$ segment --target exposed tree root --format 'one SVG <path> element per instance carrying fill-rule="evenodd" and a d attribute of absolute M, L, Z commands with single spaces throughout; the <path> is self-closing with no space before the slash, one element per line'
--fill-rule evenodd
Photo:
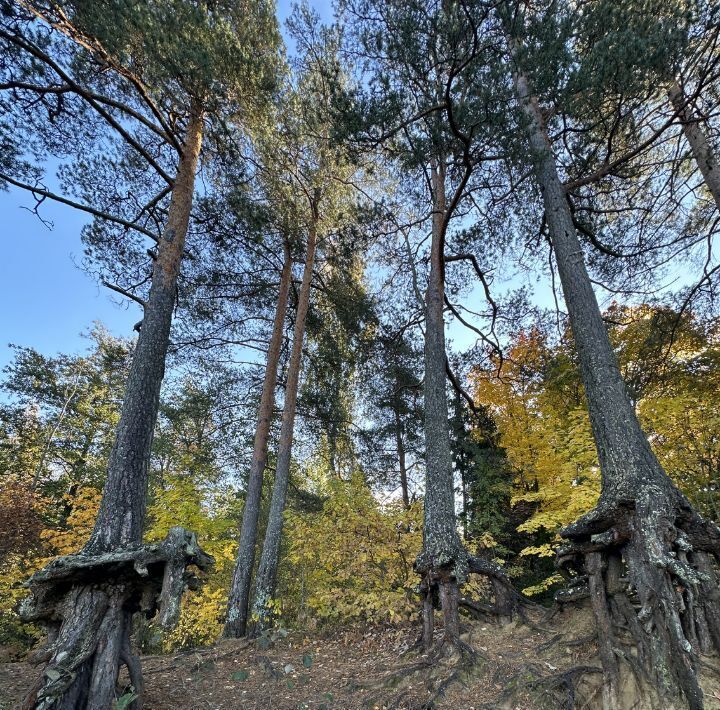
<path fill-rule="evenodd" d="M 443 697 L 445 693 L 454 683 L 463 682 L 465 678 L 474 673 L 481 664 L 480 662 L 485 659 L 480 654 L 469 646 L 465 644 L 465 648 L 458 653 L 454 663 L 444 678 L 438 678 L 428 684 L 428 687 L 432 692 L 431 698 L 427 701 L 423 707 L 428 709 L 434 707 L 436 701 Z"/>
<path fill-rule="evenodd" d="M 506 573 L 498 564 L 484 558 L 469 556 L 468 561 L 469 572 L 481 575 L 489 579 L 492 586 L 495 599 L 495 605 L 491 613 L 497 616 L 500 623 L 509 623 L 517 614 L 526 622 L 527 618 L 524 609 L 529 608 L 538 608 L 538 605 L 528 599 L 516 590 Z"/>
<path fill-rule="evenodd" d="M 95 555 L 79 554 L 56 558 L 27 582 L 32 594 L 21 604 L 20 613 L 25 621 L 43 624 L 48 629 L 48 644 L 35 660 L 47 663 L 41 678 L 25 700 L 24 707 L 40 710 L 77 710 L 81 709 L 104 710 L 112 707 L 118 693 L 117 684 L 119 670 L 122 665 L 127 667 L 136 708 L 141 707 L 144 688 L 139 660 L 131 652 L 130 635 L 132 615 L 139 610 L 151 617 L 158 611 L 160 623 L 166 628 L 173 627 L 179 617 L 181 596 L 192 575 L 185 568 L 193 564 L 205 570 L 214 561 L 200 549 L 194 534 L 180 528 L 173 528 L 163 542 Z"/>
<path fill-rule="evenodd" d="M 439 568 L 430 565 L 423 566 L 421 555 L 416 563 L 416 570 L 421 574 L 422 614 L 423 625 L 421 638 L 409 650 L 422 650 L 427 654 L 419 667 L 413 668 L 412 673 L 425 672 L 430 698 L 425 707 L 433 707 L 436 701 L 456 682 L 460 682 L 477 668 L 483 657 L 461 638 L 459 608 L 463 608 L 473 615 L 492 619 L 501 624 L 510 623 L 516 615 L 528 621 L 523 607 L 535 605 L 517 592 L 501 567 L 492 561 L 469 555 L 462 549 L 462 558 L 456 567 L 456 560 Z M 461 598 L 456 574 L 458 569 L 464 572 L 479 574 L 489 579 L 495 599 L 494 605 Z M 442 611 L 444 622 L 442 637 L 436 642 L 434 630 L 436 608 Z M 399 702 L 400 695 L 393 702 Z"/>
<path fill-rule="evenodd" d="M 680 701 L 692 710 L 704 708 L 703 693 L 698 680 L 698 655 L 720 652 L 720 596 L 718 568 L 720 549 L 720 528 L 701 518 L 675 489 L 649 492 L 635 503 L 612 506 L 602 501 L 594 511 L 562 532 L 572 543 L 558 552 L 558 566 L 572 581 L 571 591 L 558 594 L 558 601 L 565 603 L 589 597 L 596 621 L 598 648 L 605 675 L 603 702 L 606 707 L 619 706 L 620 662 L 629 665 L 639 681 L 654 689 L 667 705 Z"/>
<path fill-rule="evenodd" d="M 468 555 L 467 560 L 468 572 L 478 574 L 485 577 L 490 581 L 495 599 L 495 604 L 490 604 L 460 597 L 459 586 L 453 577 L 449 575 L 443 570 L 429 570 L 423 574 L 420 589 L 423 600 L 423 629 L 422 636 L 412 649 L 423 647 L 426 652 L 430 650 L 434 642 L 434 611 L 442 608 L 445 621 L 445 637 L 442 643 L 455 645 L 460 651 L 467 651 L 460 640 L 457 610 L 461 607 L 472 616 L 504 624 L 510 623 L 516 615 L 528 622 L 525 607 L 538 607 L 517 591 L 501 567 L 492 561 Z"/>
<path fill-rule="evenodd" d="M 485 657 L 463 641 L 451 641 L 445 635 L 439 644 L 434 645 L 430 652 L 417 662 L 396 670 L 381 680 L 379 691 L 370 697 L 365 703 L 370 707 L 380 707 L 388 708 L 399 707 L 402 700 L 407 694 L 406 683 L 412 680 L 413 683 L 421 682 L 427 689 L 430 696 L 421 707 L 431 709 L 453 684 L 462 683 L 477 672 L 483 665 Z M 395 693 L 388 697 L 387 689 L 395 689 Z"/>
<path fill-rule="evenodd" d="M 576 706 L 578 685 L 586 675 L 603 673 L 603 669 L 598 667 L 582 665 L 573 667 L 552 675 L 543 675 L 537 668 L 530 666 L 520 674 L 505 680 L 506 688 L 492 703 L 482 706 L 488 710 L 494 710 L 504 706 L 519 694 L 527 691 L 538 693 L 552 704 L 547 707 L 562 708 L 573 710 Z M 535 678 L 526 679 L 528 674 L 536 674 Z"/>
<path fill-rule="evenodd" d="M 418 651 L 425 652 L 419 662 L 395 671 L 381 682 L 383 690 L 369 702 L 371 706 L 395 707 L 399 704 L 407 691 L 401 689 L 393 698 L 383 697 L 388 687 L 396 687 L 406 679 L 420 675 L 430 694 L 430 698 L 424 707 L 433 707 L 438 698 L 444 695 L 448 688 L 473 672 L 484 658 L 461 638 L 459 608 L 462 603 L 457 580 L 447 569 L 425 571 L 420 586 L 423 602 L 422 611 L 423 627 L 421 637 L 407 652 Z M 440 639 L 435 638 L 435 609 L 442 610 L 444 623 Z M 475 568 L 492 569 L 493 574 L 502 574 L 502 570 L 488 567 L 484 564 L 478 564 Z M 500 606 L 502 612 L 508 613 L 508 607 Z"/>

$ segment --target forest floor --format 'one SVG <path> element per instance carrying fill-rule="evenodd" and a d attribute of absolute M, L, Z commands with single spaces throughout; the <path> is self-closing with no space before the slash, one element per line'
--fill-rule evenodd
<path fill-rule="evenodd" d="M 461 663 L 456 655 L 427 666 L 422 655 L 408 651 L 419 635 L 417 626 L 354 628 L 323 635 L 294 632 L 263 650 L 253 641 L 221 641 L 213 647 L 161 656 L 144 656 L 142 662 L 146 685 L 145 710 L 206 709 L 318 710 L 449 707 L 458 710 L 502 709 L 527 710 L 601 707 L 599 670 L 591 617 L 581 610 L 559 612 L 551 621 L 534 614 L 530 624 L 518 623 L 503 626 L 466 620 L 464 638 L 478 653 L 471 663 Z M 39 672 L 24 661 L 0 663 L 0 709 L 16 708 Z M 720 683 L 710 681 L 705 690 L 706 710 L 720 710 Z M 629 698 L 628 707 L 654 707 L 635 698 Z"/>

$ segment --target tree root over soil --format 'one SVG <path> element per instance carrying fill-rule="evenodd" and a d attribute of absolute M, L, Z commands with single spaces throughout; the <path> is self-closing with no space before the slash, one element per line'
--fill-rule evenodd
<path fill-rule="evenodd" d="M 395 670 L 376 684 L 378 692 L 367 699 L 365 704 L 369 707 L 382 707 L 387 709 L 403 707 L 403 702 L 408 694 L 408 682 L 421 682 L 430 695 L 421 706 L 423 710 L 435 707 L 435 703 L 444 696 L 445 692 L 455 683 L 465 683 L 478 674 L 483 667 L 484 656 L 462 641 L 459 643 L 448 641 L 445 636 L 432 650 L 419 660 L 401 668 Z M 388 696 L 388 690 L 393 690 L 392 694 Z"/>
<path fill-rule="evenodd" d="M 424 652 L 426 656 L 418 663 L 412 664 L 394 673 L 382 684 L 385 689 L 402 681 L 404 677 L 419 674 L 431 695 L 424 707 L 433 707 L 438 698 L 442 697 L 451 685 L 473 675 L 481 665 L 483 657 L 461 638 L 459 608 L 463 609 L 473 617 L 495 620 L 502 625 L 509 624 L 516 614 L 527 620 L 523 606 L 535 606 L 517 592 L 501 567 L 492 561 L 464 554 L 463 566 L 467 572 L 482 575 L 489 579 L 495 599 L 495 604 L 478 602 L 460 597 L 459 584 L 453 572 L 455 568 L 452 564 L 438 569 L 432 566 L 423 568 L 416 563 L 416 570 L 421 576 L 420 590 L 422 597 L 422 634 L 408 652 Z M 438 609 L 442 611 L 444 622 L 442 636 L 439 642 L 435 640 L 435 613 Z M 406 693 L 404 689 L 391 700 L 383 699 L 382 707 L 399 707 Z"/>
<path fill-rule="evenodd" d="M 389 688 L 405 685 L 406 679 L 419 677 L 431 696 L 422 707 L 431 708 L 454 683 L 462 683 L 476 675 L 484 665 L 485 657 L 462 639 L 458 611 L 460 607 L 472 617 L 495 622 L 504 625 L 511 623 L 515 615 L 528 622 L 524 608 L 536 606 L 516 591 L 502 568 L 492 561 L 467 555 L 467 572 L 481 575 L 489 579 L 494 595 L 494 604 L 479 602 L 460 597 L 458 581 L 446 570 L 418 570 L 422 577 L 420 588 L 423 600 L 423 629 L 420 638 L 406 653 L 424 652 L 424 656 L 417 662 L 395 671 L 381 682 L 380 694 L 371 699 L 370 704 L 380 704 L 385 708 L 400 707 L 407 694 L 406 689 L 402 689 L 389 698 L 385 694 Z M 435 636 L 435 610 L 442 610 L 444 621 L 442 635 L 438 641 Z"/>
<path fill-rule="evenodd" d="M 159 611 L 159 622 L 166 629 L 173 627 L 179 618 L 181 597 L 186 587 L 197 585 L 197 577 L 185 569 L 192 564 L 204 571 L 214 560 L 200 549 L 194 534 L 180 527 L 171 528 L 166 539 L 160 543 L 136 546 L 103 554 L 91 555 L 81 553 L 57 558 L 37 573 L 27 583 L 32 595 L 24 600 L 19 610 L 23 620 L 44 625 L 48 632 L 47 646 L 33 656 L 35 664 L 47 663 L 43 674 L 26 698 L 23 707 L 39 710 L 108 710 L 117 696 L 118 669 L 124 665 L 127 669 L 134 698 L 133 708 L 141 707 L 144 686 L 139 660 L 131 651 L 130 632 L 132 615 L 140 610 L 150 618 Z"/>
<path fill-rule="evenodd" d="M 596 623 L 598 649 L 604 672 L 603 705 L 608 708 L 623 707 L 620 689 L 622 667 L 625 674 L 629 668 L 643 692 L 656 695 L 659 706 L 701 710 L 704 706 L 703 694 L 698 677 L 699 655 L 720 652 L 720 595 L 718 562 L 720 558 L 720 529 L 694 511 L 682 494 L 663 490 L 637 498 L 632 505 L 609 505 L 601 501 L 595 510 L 563 531 L 563 536 L 571 542 L 558 552 L 557 566 L 571 582 L 570 592 L 559 592 L 557 602 L 567 602 L 589 597 Z"/>
<path fill-rule="evenodd" d="M 584 677 L 590 674 L 602 674 L 603 670 L 599 667 L 582 665 L 576 666 L 551 675 L 546 675 L 537 664 L 528 664 L 525 670 L 505 680 L 506 689 L 491 703 L 480 706 L 485 710 L 494 710 L 507 707 L 516 707 L 513 701 L 519 695 L 523 693 L 531 693 L 550 707 L 567 710 L 574 710 L 578 705 L 578 687 Z M 584 698 L 581 702 L 584 706 L 588 699 Z"/>
<path fill-rule="evenodd" d="M 476 601 L 460 596 L 458 583 L 454 577 L 445 570 L 418 570 L 421 575 L 420 591 L 423 599 L 423 632 L 415 647 L 422 647 L 429 652 L 433 644 L 434 612 L 437 608 L 442 610 L 445 621 L 443 645 L 453 645 L 461 652 L 473 652 L 460 639 L 457 610 L 461 608 L 472 617 L 493 621 L 503 625 L 511 623 L 514 617 L 518 616 L 528 623 L 524 608 L 537 606 L 517 591 L 503 569 L 497 564 L 489 560 L 467 555 L 467 572 L 485 576 L 491 584 L 495 603 L 491 604 Z"/>

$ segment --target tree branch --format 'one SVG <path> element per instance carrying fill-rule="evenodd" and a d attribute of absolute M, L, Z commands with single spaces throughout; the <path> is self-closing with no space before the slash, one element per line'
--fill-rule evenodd
<path fill-rule="evenodd" d="M 0 181 L 4 181 L 14 186 L 32 193 L 69 206 L 84 212 L 91 214 L 96 217 L 139 232 L 156 242 L 160 241 L 158 236 L 150 231 L 132 222 L 92 207 L 51 192 L 43 188 L 19 181 L 5 174 L 0 173 Z"/>
<path fill-rule="evenodd" d="M 146 301 L 145 301 L 131 292 L 117 285 L 104 280 L 100 282 L 106 287 L 141 305 L 145 309 L 147 305 Z"/>

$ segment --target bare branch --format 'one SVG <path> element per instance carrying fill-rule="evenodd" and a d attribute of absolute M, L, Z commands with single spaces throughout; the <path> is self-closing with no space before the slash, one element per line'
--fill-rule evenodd
<path fill-rule="evenodd" d="M 115 284 L 102 280 L 101 283 L 106 287 L 141 305 L 144 310 L 147 306 L 147 302 L 142 299 L 131 292 Z"/>
<path fill-rule="evenodd" d="M 38 195 L 69 206 L 84 212 L 91 214 L 96 217 L 139 232 L 156 242 L 160 241 L 158 236 L 150 231 L 134 223 L 90 206 L 69 199 L 40 187 L 19 181 L 5 174 L 0 173 L 0 181 L 4 181 L 16 187 L 30 192 L 34 195 Z"/>

